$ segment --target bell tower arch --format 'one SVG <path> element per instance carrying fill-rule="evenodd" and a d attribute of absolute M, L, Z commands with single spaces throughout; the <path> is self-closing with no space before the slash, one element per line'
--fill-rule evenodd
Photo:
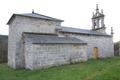
<path fill-rule="evenodd" d="M 105 16 L 103 12 L 103 10 L 102 8 L 100 13 L 99 11 L 98 4 L 96 5 L 96 9 L 95 14 L 93 11 L 92 22 L 92 30 L 104 33 L 106 33 L 105 30 L 106 28 L 104 22 L 104 18 Z"/>

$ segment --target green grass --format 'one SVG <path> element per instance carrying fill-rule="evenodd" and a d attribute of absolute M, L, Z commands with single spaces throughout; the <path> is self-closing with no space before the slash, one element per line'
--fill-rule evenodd
<path fill-rule="evenodd" d="M 33 70 L 33 71 L 22 69 L 14 70 L 8 67 L 7 68 L 7 64 L 0 64 L 0 80 L 120 80 L 120 56 L 118 57 L 116 57 L 104 59 L 94 60 L 90 60 L 84 63 L 70 64 L 72 65 L 66 65 L 58 67 L 53 67 L 48 69 L 40 70 Z"/>

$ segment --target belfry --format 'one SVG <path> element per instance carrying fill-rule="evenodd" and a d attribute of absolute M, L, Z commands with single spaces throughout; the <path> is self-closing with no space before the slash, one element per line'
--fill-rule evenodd
<path fill-rule="evenodd" d="M 94 30 L 100 32 L 105 33 L 105 28 L 104 19 L 105 15 L 103 14 L 103 10 L 102 8 L 100 13 L 99 11 L 98 4 L 96 6 L 96 10 L 95 15 L 93 11 L 92 23 L 92 30 Z"/>

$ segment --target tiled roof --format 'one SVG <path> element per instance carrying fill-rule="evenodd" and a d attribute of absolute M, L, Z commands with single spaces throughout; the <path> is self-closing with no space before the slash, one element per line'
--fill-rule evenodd
<path fill-rule="evenodd" d="M 102 33 L 95 31 L 84 29 L 75 28 L 67 27 L 61 27 L 61 30 L 58 31 L 63 32 L 73 33 L 82 34 L 95 35 L 106 36 L 110 36 L 110 35 L 103 33 Z"/>
<path fill-rule="evenodd" d="M 7 24 L 9 24 L 14 17 L 17 16 L 22 16 L 35 18 L 43 19 L 47 20 L 58 21 L 63 22 L 63 20 L 58 19 L 47 16 L 41 14 L 35 13 L 26 13 L 24 14 L 13 14 L 11 18 L 10 19 Z"/>
<path fill-rule="evenodd" d="M 43 43 L 48 44 L 87 44 L 85 42 L 79 39 L 71 37 L 61 37 L 50 35 L 45 35 L 31 34 L 25 34 L 27 33 L 23 34 L 24 36 L 24 40 L 25 42 L 29 42 L 35 44 L 45 44 Z"/>

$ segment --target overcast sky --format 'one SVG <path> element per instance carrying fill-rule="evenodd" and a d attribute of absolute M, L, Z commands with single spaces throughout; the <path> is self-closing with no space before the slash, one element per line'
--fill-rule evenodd
<path fill-rule="evenodd" d="M 64 20 L 64 23 L 63 21 L 62 26 L 65 26 L 78 28 L 87 29 L 91 29 L 92 24 L 91 23 L 92 12 L 95 11 L 96 5 L 97 4 L 99 5 L 99 9 L 103 9 L 104 10 L 105 18 L 105 24 L 107 28 L 107 33 L 110 34 L 110 28 L 113 27 L 114 31 L 114 42 L 119 41 L 120 39 L 120 5 L 120 1 L 118 0 L 1 0 L 0 3 L 0 34 L 8 35 L 8 25 L 6 25 L 7 22 L 13 13 L 31 13 L 33 8 L 35 12 L 38 13 L 42 14 L 56 18 Z"/>

